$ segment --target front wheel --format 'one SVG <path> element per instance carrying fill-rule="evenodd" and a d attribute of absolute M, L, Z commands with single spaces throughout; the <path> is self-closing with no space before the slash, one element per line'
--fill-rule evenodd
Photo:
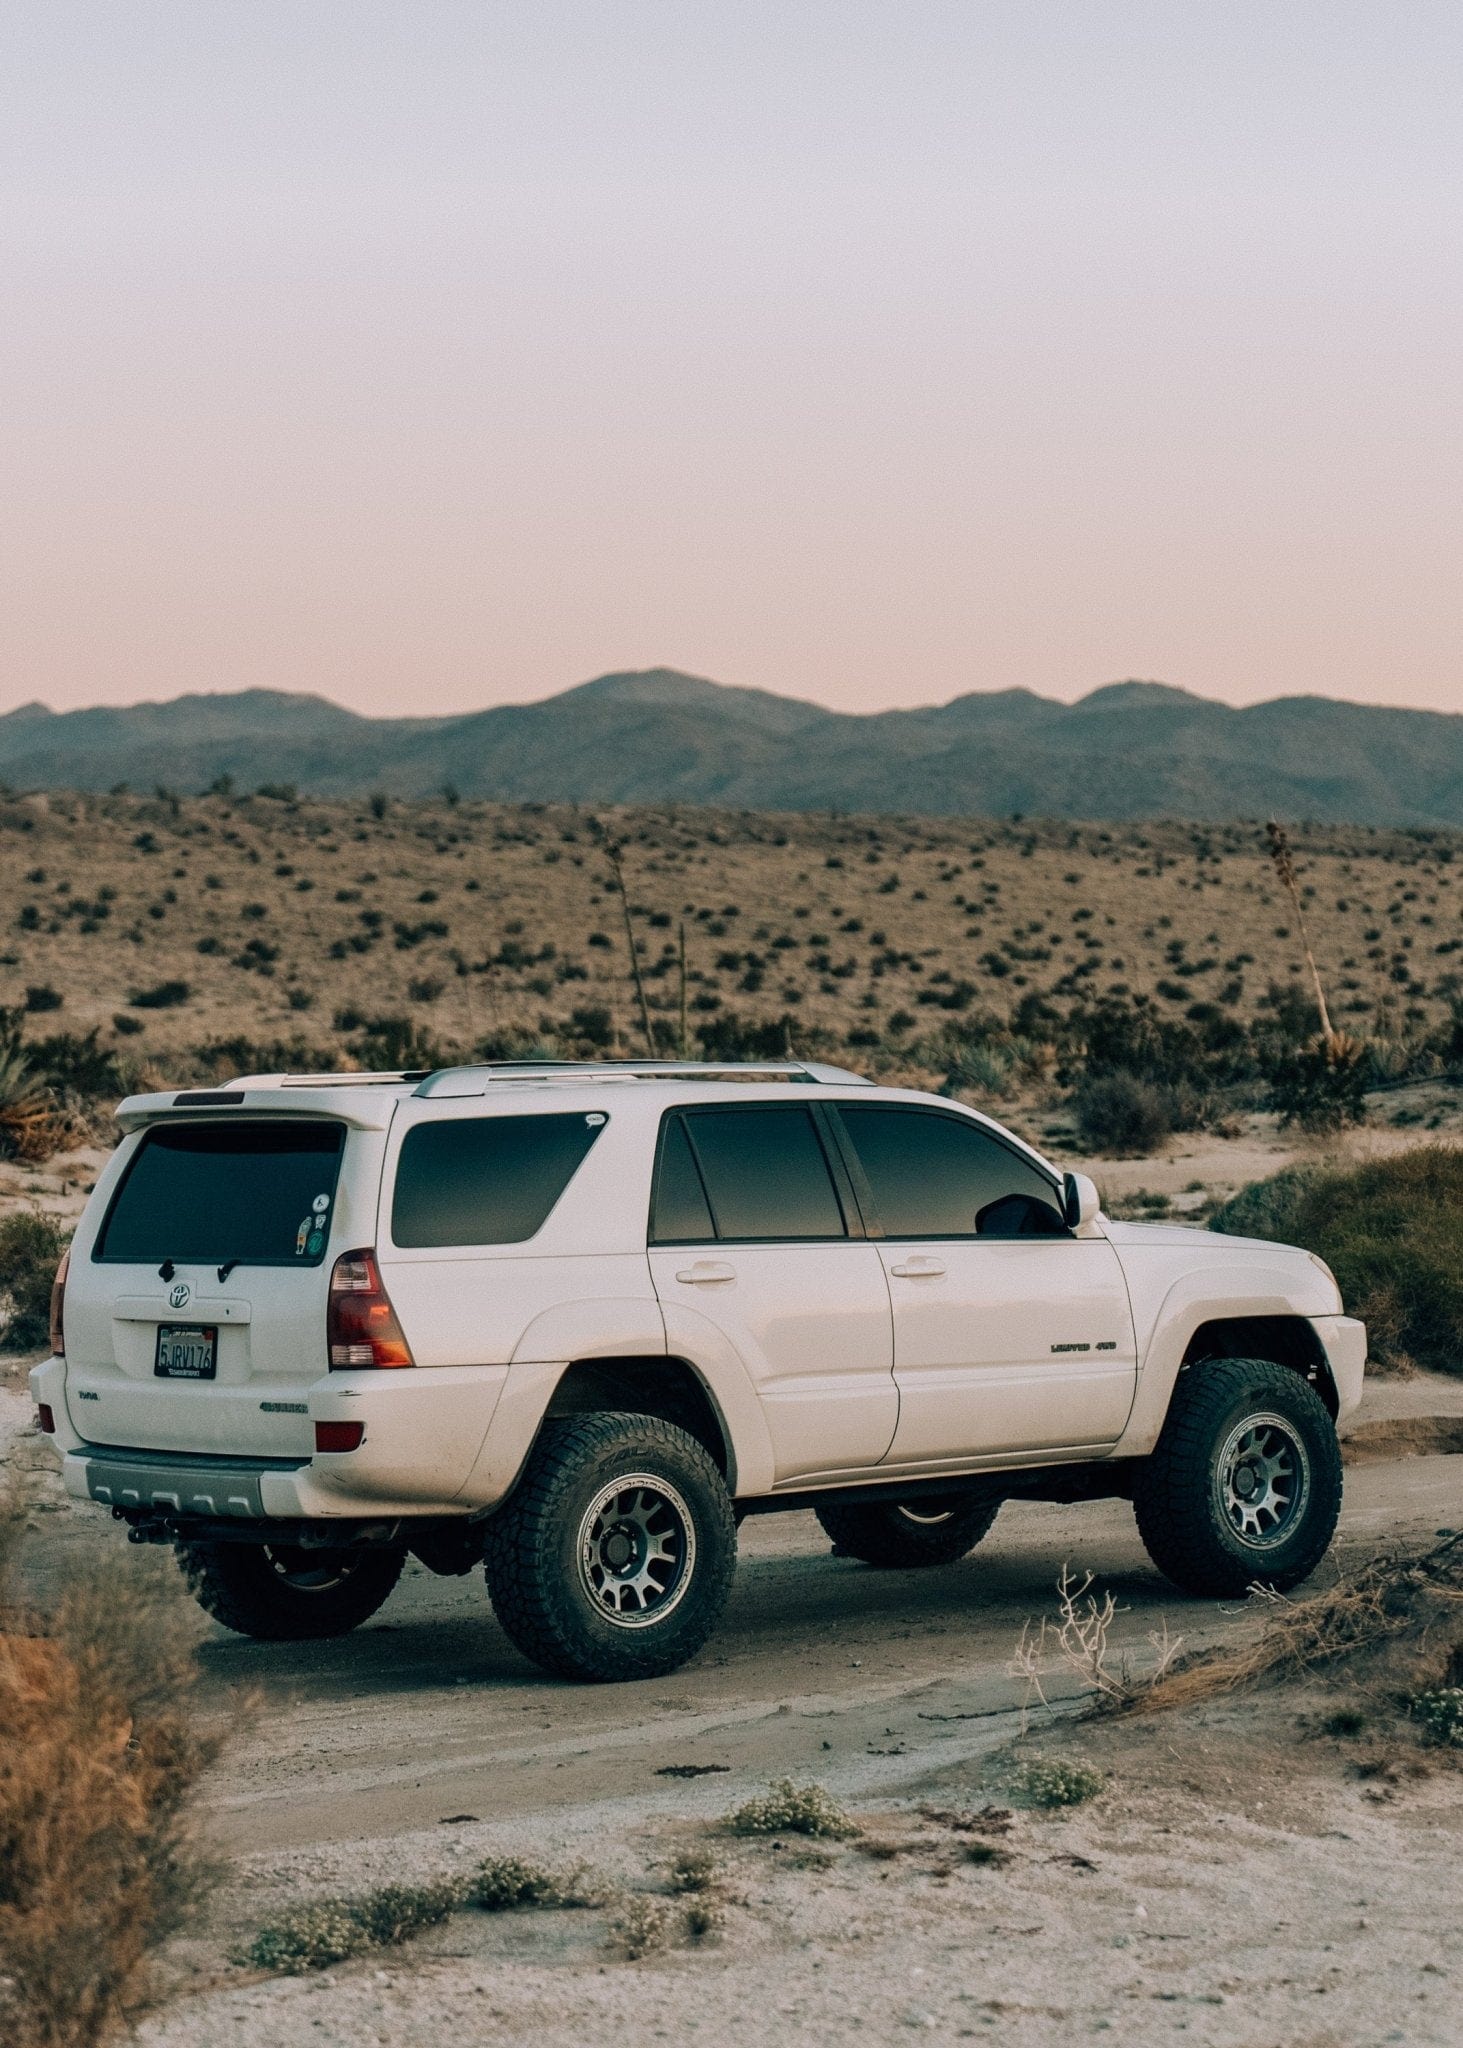
<path fill-rule="evenodd" d="M 346 1634 L 375 1613 L 392 1592 L 403 1567 L 404 1553 L 398 1548 L 356 1546 L 326 1549 L 273 1544 L 184 1542 L 177 1545 L 178 1561 L 192 1593 L 209 1615 L 233 1631 L 258 1639 L 277 1641 L 320 1639 Z"/>
<path fill-rule="evenodd" d="M 1316 1568 L 1331 1543 L 1343 1495 L 1340 1451 L 1333 1420 L 1314 1390 L 1294 1372 L 1271 1361 L 1224 1359 L 1198 1363 L 1180 1376 L 1158 1445 L 1138 1469 L 1133 1499 L 1139 1531 L 1150 1558 L 1178 1587 L 1201 1596 L 1239 1598 L 1256 1582 L 1284 1591 L 1303 1581 Z"/>
<path fill-rule="evenodd" d="M 909 1568 L 949 1564 L 963 1557 L 988 1533 L 999 1511 L 1000 1502 L 955 1495 L 879 1503 L 820 1507 L 814 1510 L 837 1555 L 850 1556 L 879 1568 Z"/>
<path fill-rule="evenodd" d="M 703 1446 L 687 1432 L 657 1417 L 607 1412 L 547 1421 L 518 1489 L 485 1527 L 486 1580 L 496 1616 L 513 1643 L 530 1659 L 555 1675 L 587 1682 L 659 1677 L 681 1666 L 704 1645 L 725 1608 L 735 1564 L 737 1530 L 723 1477 Z"/>

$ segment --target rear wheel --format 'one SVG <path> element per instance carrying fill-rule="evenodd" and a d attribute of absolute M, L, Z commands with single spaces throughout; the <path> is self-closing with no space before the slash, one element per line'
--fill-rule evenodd
<path fill-rule="evenodd" d="M 600 1413 L 548 1421 L 513 1498 L 485 1526 L 486 1578 L 495 1613 L 512 1642 L 532 1661 L 554 1674 L 578 1680 L 611 1681 L 660 1676 L 682 1665 L 701 1648 L 722 1616 L 737 1556 L 734 1517 L 722 1475 L 702 1445 L 689 1433 L 659 1418 L 627 1413 Z"/>
<path fill-rule="evenodd" d="M 322 1639 L 348 1633 L 380 1608 L 392 1591 L 403 1568 L 404 1552 L 382 1547 L 302 1548 L 294 1545 L 226 1543 L 179 1543 L 176 1554 L 191 1591 L 207 1613 L 229 1629 L 264 1641 Z"/>
<path fill-rule="evenodd" d="M 1294 1372 L 1272 1361 L 1225 1359 L 1200 1363 L 1181 1375 L 1156 1449 L 1138 1468 L 1133 1500 L 1140 1534 L 1153 1563 L 1180 1588 L 1205 1597 L 1240 1597 L 1257 1582 L 1285 1591 L 1307 1578 L 1323 1558 L 1334 1533 L 1342 1498 L 1342 1467 L 1334 1422 L 1315 1391 Z"/>
<path fill-rule="evenodd" d="M 877 1567 L 902 1568 L 949 1564 L 966 1555 L 989 1531 L 999 1512 L 1000 1502 L 961 1495 L 917 1498 L 902 1502 L 819 1507 L 815 1512 L 837 1555 L 850 1556 Z"/>

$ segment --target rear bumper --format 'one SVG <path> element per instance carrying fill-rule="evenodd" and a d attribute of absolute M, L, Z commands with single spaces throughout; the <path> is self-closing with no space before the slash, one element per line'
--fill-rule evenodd
<path fill-rule="evenodd" d="M 94 1444 L 78 1435 L 66 1403 L 66 1362 L 54 1358 L 31 1373 L 32 1396 L 52 1406 L 65 1486 L 72 1497 L 122 1509 L 242 1519 L 325 1520 L 465 1514 L 490 1504 L 501 1493 L 471 1482 L 508 1371 L 505 1366 L 438 1368 L 330 1373 L 308 1387 L 310 1421 L 346 1421 L 362 1425 L 362 1443 L 354 1453 L 236 1457 L 213 1451 L 179 1451 Z"/>

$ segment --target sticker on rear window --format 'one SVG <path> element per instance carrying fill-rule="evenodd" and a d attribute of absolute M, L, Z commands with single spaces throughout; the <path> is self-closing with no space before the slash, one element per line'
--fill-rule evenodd
<path fill-rule="evenodd" d="M 314 1216 L 308 1215 L 300 1223 L 297 1230 L 295 1244 L 295 1256 L 304 1256 L 314 1220 Z"/>
<path fill-rule="evenodd" d="M 323 1215 L 329 1209 L 330 1203 L 329 1194 L 321 1193 L 314 1198 L 312 1205 L 313 1212 L 318 1216 Z"/>

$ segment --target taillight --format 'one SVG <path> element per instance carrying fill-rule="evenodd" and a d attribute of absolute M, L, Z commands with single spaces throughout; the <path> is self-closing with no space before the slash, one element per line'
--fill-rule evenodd
<path fill-rule="evenodd" d="M 383 1285 L 373 1250 L 350 1251 L 337 1259 L 331 1275 L 327 1320 L 328 1357 L 331 1369 L 412 1367 L 415 1363 L 393 1307 Z"/>
<path fill-rule="evenodd" d="M 69 1270 L 70 1252 L 69 1246 L 63 1253 L 54 1278 L 50 1301 L 50 1343 L 52 1355 L 60 1357 L 65 1355 L 64 1322 L 64 1291 Z"/>
<path fill-rule="evenodd" d="M 364 1424 L 357 1421 L 333 1421 L 317 1420 L 314 1424 L 315 1449 L 317 1453 L 349 1453 L 359 1448 L 364 1438 Z"/>
<path fill-rule="evenodd" d="M 53 1436 L 56 1432 L 55 1418 L 53 1410 L 49 1404 L 38 1403 L 38 1424 L 41 1432 Z"/>

